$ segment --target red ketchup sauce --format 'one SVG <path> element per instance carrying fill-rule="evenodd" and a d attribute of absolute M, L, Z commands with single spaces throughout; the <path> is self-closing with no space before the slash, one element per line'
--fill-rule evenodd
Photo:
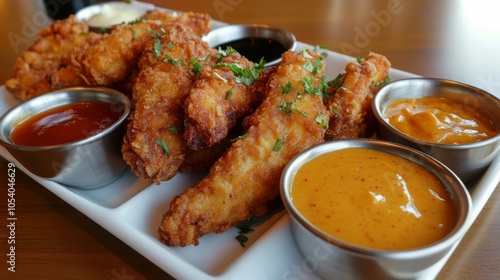
<path fill-rule="evenodd" d="M 58 107 L 39 113 L 25 120 L 12 129 L 11 137 L 13 144 L 28 146 L 46 146 L 62 144 L 81 140 L 96 134 L 110 126 L 118 120 L 123 113 L 123 110 L 119 110 L 110 103 L 100 102 L 79 102 Z"/>

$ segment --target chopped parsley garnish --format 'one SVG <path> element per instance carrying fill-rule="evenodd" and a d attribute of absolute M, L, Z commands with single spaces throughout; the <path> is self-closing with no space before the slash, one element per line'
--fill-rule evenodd
<path fill-rule="evenodd" d="M 169 129 L 168 130 L 176 134 L 179 134 L 179 128 L 176 126 L 171 126 L 167 128 Z"/>
<path fill-rule="evenodd" d="M 372 85 L 374 85 L 376 87 L 380 87 L 380 86 L 388 84 L 391 80 L 389 76 L 387 75 L 383 81 L 380 81 L 376 82 L 372 81 Z"/>
<path fill-rule="evenodd" d="M 143 22 L 143 19 L 142 18 L 138 18 L 134 20 L 128 22 L 129 25 L 132 25 L 137 24 Z"/>
<path fill-rule="evenodd" d="M 303 50 L 301 51 L 303 56 L 305 56 L 303 57 L 309 59 L 313 58 L 309 53 L 308 49 L 307 48 L 303 48 L 305 49 L 301 49 Z"/>
<path fill-rule="evenodd" d="M 237 51 L 233 48 L 231 46 L 227 46 L 225 50 L 219 47 L 217 55 L 216 54 L 217 60 L 221 60 L 224 57 L 232 53 L 236 53 Z"/>
<path fill-rule="evenodd" d="M 160 37 L 166 33 L 165 29 L 161 28 L 160 27 L 160 31 L 154 34 L 153 36 L 155 39 L 159 39 Z"/>
<path fill-rule="evenodd" d="M 156 144 L 160 146 L 163 150 L 166 155 L 169 155 L 170 151 L 168 146 L 166 142 L 163 140 L 156 140 L 155 143 Z"/>
<path fill-rule="evenodd" d="M 132 28 L 132 32 L 134 40 L 136 37 L 137 39 L 137 30 L 134 28 Z"/>
<path fill-rule="evenodd" d="M 281 85 L 282 93 L 282 94 L 286 94 L 290 92 L 292 90 L 293 86 L 291 82 L 289 80 L 288 83 L 285 85 Z"/>
<path fill-rule="evenodd" d="M 245 85 L 249 85 L 255 80 L 259 78 L 260 74 L 260 73 L 264 68 L 260 64 L 249 69 L 245 68 L 238 64 L 234 63 L 228 63 L 220 62 L 215 65 L 215 66 L 222 67 L 226 67 L 230 69 L 234 74 L 235 75 L 235 79 L 234 79 L 236 83 L 244 83 Z"/>
<path fill-rule="evenodd" d="M 322 129 L 327 129 L 328 127 L 328 122 L 326 120 L 324 116 L 320 115 L 318 115 L 315 120 L 317 124 L 321 125 L 324 128 Z"/>
<path fill-rule="evenodd" d="M 162 49 L 161 41 L 159 39 L 155 39 L 153 42 L 153 45 L 155 57 L 157 60 L 160 57 Z"/>
<path fill-rule="evenodd" d="M 225 100 L 229 100 L 230 98 L 233 94 L 234 93 L 232 88 L 226 92 L 225 96 Z"/>
<path fill-rule="evenodd" d="M 279 138 L 280 139 L 277 139 L 274 145 L 272 150 L 275 152 L 279 152 L 282 148 L 283 140 Z"/>
<path fill-rule="evenodd" d="M 178 66 L 182 61 L 179 61 L 181 60 L 171 58 L 168 54 L 166 54 L 164 59 L 162 60 L 165 62 L 167 62 L 173 64 L 174 66 Z"/>
<path fill-rule="evenodd" d="M 239 241 L 240 245 L 243 247 L 245 247 L 246 242 L 248 241 L 248 237 L 245 235 L 255 230 L 250 227 L 256 223 L 257 222 L 252 219 L 248 220 L 243 221 L 235 227 L 239 230 L 237 237 L 236 235 L 235 239 Z"/>
<path fill-rule="evenodd" d="M 322 96 L 321 89 L 318 85 L 318 87 L 313 86 L 314 79 L 311 77 L 305 77 L 299 80 L 299 82 L 302 83 L 302 84 L 304 88 L 304 92 L 310 94 Z"/>
<path fill-rule="evenodd" d="M 203 67 L 203 63 L 202 65 L 201 61 L 207 61 L 210 59 L 210 55 L 207 55 L 207 56 L 199 58 L 197 57 L 189 59 L 192 66 L 191 69 L 196 76 L 198 76 L 200 72 Z"/>
<path fill-rule="evenodd" d="M 322 61 L 322 57 L 318 57 L 318 58 L 313 61 L 315 62 L 307 61 L 302 67 L 313 74 L 317 74 L 320 73 L 323 67 Z"/>
<path fill-rule="evenodd" d="M 325 59 L 328 55 L 328 48 L 326 46 L 322 46 L 318 45 L 316 47 L 315 45 L 314 51 L 320 53 L 320 55 L 324 57 Z"/>
<path fill-rule="evenodd" d="M 359 65 L 360 64 L 363 62 L 363 59 L 359 57 L 356 57 L 356 61 Z"/>
<path fill-rule="evenodd" d="M 345 73 L 341 73 L 337 75 L 337 77 L 333 80 L 328 82 L 327 85 L 336 89 L 341 87 L 343 79 L 343 78 L 345 75 Z"/>
<path fill-rule="evenodd" d="M 307 116 L 307 113 L 301 111 L 296 109 L 294 102 L 288 102 L 282 101 L 279 105 L 279 109 L 283 111 L 286 115 L 291 115 L 291 113 L 295 111 L 303 115 L 303 116 Z"/>

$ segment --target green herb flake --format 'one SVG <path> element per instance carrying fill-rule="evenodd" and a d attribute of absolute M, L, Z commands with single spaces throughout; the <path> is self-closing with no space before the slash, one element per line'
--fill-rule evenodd
<path fill-rule="evenodd" d="M 344 75 L 345 77 L 345 73 L 339 73 L 334 80 L 328 82 L 327 85 L 336 89 L 341 87 L 343 80 Z"/>
<path fill-rule="evenodd" d="M 137 39 L 137 30 L 134 28 L 132 28 L 132 32 L 134 40 L 136 37 Z"/>
<path fill-rule="evenodd" d="M 387 75 L 384 79 L 384 80 L 376 82 L 374 81 L 372 81 L 372 85 L 376 86 L 374 87 L 379 87 L 387 84 L 390 83 L 391 80 L 389 76 Z"/>
<path fill-rule="evenodd" d="M 272 150 L 275 152 L 279 152 L 282 148 L 283 140 L 281 139 L 277 139 L 274 145 Z"/>
<path fill-rule="evenodd" d="M 168 147 L 167 143 L 163 140 L 156 140 L 155 143 L 156 144 L 160 146 L 163 150 L 166 155 L 169 155 L 170 153 L 169 147 Z"/>
<path fill-rule="evenodd" d="M 302 67 L 307 71 L 309 72 L 313 72 L 314 68 L 314 67 L 311 61 L 307 61 Z"/>
<path fill-rule="evenodd" d="M 252 219 L 248 220 L 243 221 L 235 227 L 239 230 L 238 235 L 234 238 L 239 241 L 240 245 L 243 247 L 245 247 L 246 242 L 249 240 L 247 236 L 245 235 L 255 230 L 252 228 L 251 227 L 257 222 Z"/>
<path fill-rule="evenodd" d="M 133 20 L 127 23 L 130 25 L 138 24 L 139 23 L 143 22 L 143 19 L 142 18 L 138 18 L 134 20 Z"/>
<path fill-rule="evenodd" d="M 302 54 L 304 57 L 304 58 L 309 59 L 314 58 L 309 54 L 309 50 L 306 48 L 305 48 L 301 50 Z"/>
<path fill-rule="evenodd" d="M 288 102 L 282 101 L 278 106 L 280 110 L 284 112 L 287 115 L 291 115 L 291 113 L 295 110 L 295 106 L 293 102 Z"/>
<path fill-rule="evenodd" d="M 156 59 L 160 59 L 159 58 L 161 54 L 162 48 L 161 41 L 159 39 L 155 39 L 153 42 L 153 45 L 155 57 Z"/>
<path fill-rule="evenodd" d="M 233 48 L 231 46 L 227 46 L 225 50 L 219 47 L 218 52 L 216 56 L 217 60 L 220 60 L 226 56 L 232 53 L 236 53 L 237 51 Z"/>
<path fill-rule="evenodd" d="M 230 98 L 233 94 L 234 93 L 232 88 L 226 92 L 225 96 L 225 100 L 229 100 Z"/>
<path fill-rule="evenodd" d="M 291 82 L 289 80 L 288 83 L 285 85 L 281 85 L 282 93 L 282 94 L 286 94 L 290 92 L 292 90 L 293 86 Z"/>
<path fill-rule="evenodd" d="M 179 134 L 179 128 L 176 126 L 171 126 L 167 128 L 169 129 L 168 130 L 176 134 Z"/>
<path fill-rule="evenodd" d="M 363 62 L 363 59 L 359 57 L 356 57 L 356 61 L 359 65 L 360 64 Z"/>
<path fill-rule="evenodd" d="M 318 115 L 315 120 L 317 124 L 321 125 L 324 128 L 322 129 L 327 129 L 328 127 L 328 122 L 326 120 L 324 116 L 320 115 Z"/>
<path fill-rule="evenodd" d="M 245 68 L 238 64 L 234 63 L 228 63 L 220 62 L 215 64 L 215 67 L 226 67 L 230 69 L 234 74 L 235 76 L 234 81 L 237 83 L 244 83 L 245 85 L 249 85 L 260 76 L 260 72 L 264 69 L 260 64 L 250 68 L 250 69 Z"/>
<path fill-rule="evenodd" d="M 326 58 L 328 55 L 328 48 L 326 46 L 316 45 L 314 49 L 314 51 L 320 53 L 323 58 Z"/>
<path fill-rule="evenodd" d="M 287 115 L 291 115 L 292 112 L 297 112 L 307 117 L 308 115 L 307 113 L 299 110 L 295 108 L 295 102 L 288 102 L 282 101 L 277 107 Z"/>

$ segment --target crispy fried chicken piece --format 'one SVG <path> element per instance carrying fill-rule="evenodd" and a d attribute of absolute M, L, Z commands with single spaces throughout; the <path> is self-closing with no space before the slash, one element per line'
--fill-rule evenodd
<path fill-rule="evenodd" d="M 90 32 L 88 36 L 86 44 L 82 44 L 76 47 L 72 50 L 68 64 L 58 70 L 53 72 L 50 76 L 50 82 L 52 90 L 56 90 L 70 87 L 81 86 L 85 86 L 87 85 L 85 81 L 82 76 L 81 68 L 74 65 L 79 65 L 78 60 L 80 59 L 87 49 L 94 45 L 100 40 L 105 37 L 105 34 L 101 34 Z"/>
<path fill-rule="evenodd" d="M 85 23 L 77 21 L 75 17 L 71 14 L 67 19 L 54 21 L 52 24 L 42 29 L 32 44 L 16 59 L 13 78 L 6 81 L 5 85 L 8 91 L 21 100 L 26 100 L 32 97 L 51 91 L 50 77 L 57 70 L 64 67 L 70 63 L 72 51 L 79 46 L 87 44 L 89 40 L 94 40 L 98 35 L 90 32 L 88 27 Z"/>
<path fill-rule="evenodd" d="M 139 176 L 152 180 L 156 183 L 173 177 L 184 160 L 186 143 L 182 135 L 184 116 L 183 104 L 196 78 L 192 67 L 209 62 L 210 51 L 208 45 L 196 34 L 189 28 L 182 24 L 172 23 L 165 27 L 165 34 L 147 44 L 139 63 L 140 70 L 134 87 L 132 100 L 135 104 L 135 108 L 131 115 L 122 149 L 124 159 L 131 167 L 133 172 Z"/>
<path fill-rule="evenodd" d="M 373 114 L 371 110 L 371 103 L 374 95 L 378 89 L 387 79 L 391 65 L 388 59 L 384 56 L 371 52 L 361 63 L 355 62 L 349 62 L 345 68 L 345 73 L 342 79 L 341 86 L 333 89 L 334 91 L 333 95 L 328 99 L 326 103 L 330 116 L 329 127 L 326 133 L 325 139 L 329 140 L 347 138 L 370 137 L 375 131 L 375 122 Z"/>
<path fill-rule="evenodd" d="M 226 137 L 228 133 L 235 125 L 240 118 L 253 112 L 263 99 L 263 93 L 270 71 L 264 71 L 263 75 L 259 75 L 260 67 L 236 52 L 232 52 L 224 56 L 214 67 L 206 66 L 201 70 L 200 75 L 186 100 L 185 107 L 186 118 L 188 123 L 184 136 L 190 149 L 198 150 L 206 146 L 212 146 Z M 255 78 L 252 73 L 260 77 Z"/>
<path fill-rule="evenodd" d="M 282 170 L 292 157 L 307 148 L 323 141 L 325 129 L 317 120 L 322 119 L 328 122 L 328 113 L 320 95 L 306 94 L 305 86 L 317 87 L 321 81 L 324 64 L 318 54 L 310 52 L 305 57 L 303 52 L 288 52 L 284 53 L 282 60 L 275 73 L 270 77 L 267 87 L 267 97 L 254 113 L 245 119 L 249 127 L 245 136 L 235 142 L 229 149 L 212 167 L 207 177 L 172 200 L 168 211 L 164 214 L 159 230 L 161 241 L 170 246 L 178 246 L 197 245 L 199 237 L 210 232 L 221 233 L 247 219 L 265 214 L 272 210 L 279 195 L 279 181 Z M 317 61 L 321 65 L 313 72 L 303 65 L 317 65 Z"/>
<path fill-rule="evenodd" d="M 107 36 L 96 44 L 87 49 L 76 66 L 81 67 L 82 76 L 88 85 L 97 85 L 108 86 L 124 79 L 137 67 L 138 61 L 146 45 L 153 41 L 155 37 L 161 36 L 172 23 L 181 23 L 192 29 L 202 32 L 209 30 L 210 22 L 210 18 L 206 16 L 202 17 L 195 13 L 182 13 L 178 16 L 165 17 L 165 21 L 149 19 L 115 26 Z M 190 24 L 196 24 L 191 27 Z M 193 15 L 194 19 L 190 18 Z M 205 29 L 201 28 L 203 25 Z"/>
<path fill-rule="evenodd" d="M 153 20 L 159 20 L 165 22 L 176 22 L 185 24 L 191 28 L 194 32 L 200 36 L 207 34 L 211 29 L 211 17 L 207 14 L 203 13 L 189 12 L 180 12 L 172 13 L 167 11 L 165 12 L 157 10 L 153 10 L 147 12 L 143 17 L 144 19 Z"/>

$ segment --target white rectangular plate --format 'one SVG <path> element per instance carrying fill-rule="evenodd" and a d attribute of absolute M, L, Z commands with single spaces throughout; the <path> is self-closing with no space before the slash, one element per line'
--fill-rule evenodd
<path fill-rule="evenodd" d="M 232 229 L 222 234 L 208 234 L 200 239 L 200 245 L 182 248 L 168 247 L 159 242 L 157 230 L 163 214 L 167 211 L 171 199 L 202 178 L 204 173 L 180 173 L 170 180 L 158 186 L 138 178 L 129 171 L 110 185 L 94 190 L 83 190 L 67 187 L 39 177 L 32 174 L 19 164 L 4 148 L 0 146 L 0 155 L 16 165 L 36 181 L 119 238 L 175 278 L 190 279 L 292 279 L 299 276 L 295 270 L 298 266 L 302 273 L 308 273 L 311 279 L 318 278 L 308 266 L 308 263 L 297 249 L 289 225 L 288 217 L 284 211 L 278 211 L 260 219 L 255 231 L 247 235 L 250 239 L 244 249 L 234 238 L 238 233 L 236 229 Z M 473 202 L 473 211 L 475 219 L 500 181 L 500 157 L 497 157 L 488 169 L 470 189 Z M 331 80 L 344 70 L 345 64 L 355 58 L 332 52 L 328 52 L 326 59 L 326 79 Z M 8 109 L 18 103 L 3 85 L 0 89 L 0 116 Z M 434 278 L 442 268 L 451 254 L 421 275 L 423 280 Z M 415 77 L 413 74 L 393 69 L 389 73 L 392 80 Z M 296 50 L 314 47 L 299 42 Z"/>

